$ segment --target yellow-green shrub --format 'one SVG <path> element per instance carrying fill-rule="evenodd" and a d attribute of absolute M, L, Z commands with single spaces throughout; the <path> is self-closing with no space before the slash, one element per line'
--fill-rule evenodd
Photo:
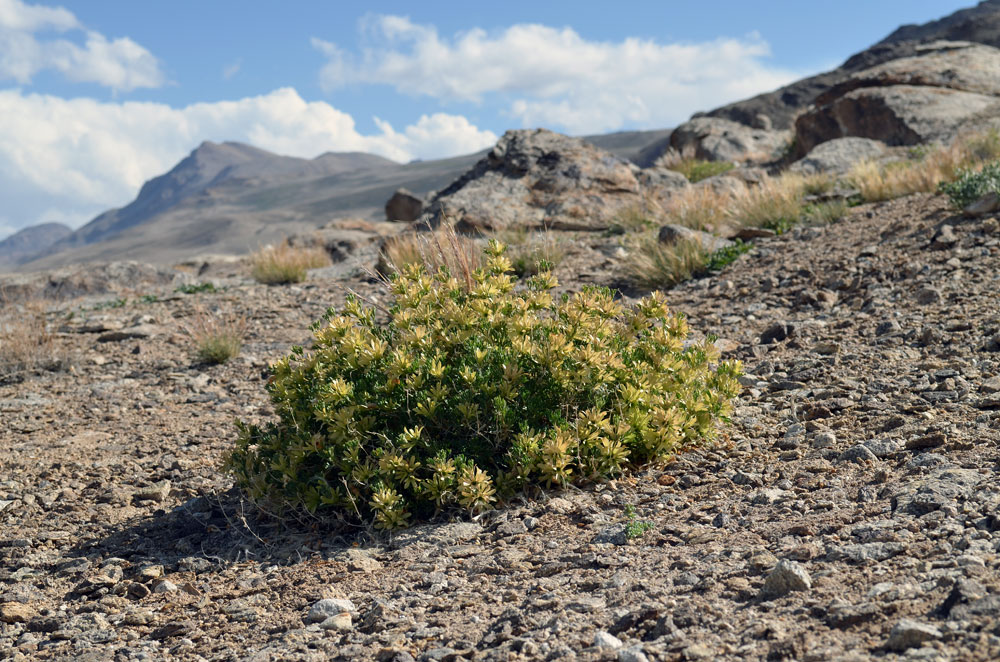
<path fill-rule="evenodd" d="M 662 295 L 654 294 L 625 311 L 606 290 L 594 288 L 554 299 L 550 291 L 556 281 L 548 271 L 528 280 L 525 288 L 516 288 L 502 244 L 491 240 L 485 267 L 474 272 L 474 287 L 467 289 L 444 268 L 430 276 L 419 266 L 406 267 L 391 283 L 396 298 L 388 324 L 377 324 L 375 313 L 354 298 L 316 324 L 313 349 L 297 349 L 274 366 L 268 389 L 279 420 L 258 426 L 240 423 L 238 444 L 226 466 L 252 498 L 269 505 L 373 523 L 380 528 L 395 528 L 452 508 L 478 512 L 529 486 L 580 483 L 617 474 L 630 466 L 663 461 L 684 447 L 708 440 L 738 391 L 739 363 L 719 362 L 710 342 L 684 344 L 689 334 L 683 317 L 669 313 Z"/>

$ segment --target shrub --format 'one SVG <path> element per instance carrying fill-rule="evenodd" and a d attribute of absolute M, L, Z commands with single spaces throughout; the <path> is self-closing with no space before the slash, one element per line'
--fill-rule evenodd
<path fill-rule="evenodd" d="M 212 364 L 221 364 L 239 355 L 247 330 L 247 321 L 245 317 L 232 313 L 217 313 L 211 314 L 202 312 L 196 314 L 192 322 L 186 326 L 185 330 L 194 343 L 199 360 Z"/>
<path fill-rule="evenodd" d="M 207 293 L 215 293 L 219 291 L 212 282 L 201 282 L 194 284 L 183 284 L 175 288 L 175 292 L 186 294 Z"/>
<path fill-rule="evenodd" d="M 942 183 L 939 187 L 940 192 L 947 194 L 953 204 L 959 208 L 963 208 L 974 202 L 989 192 L 1000 193 L 1000 161 L 995 161 L 986 165 L 979 170 L 960 170 L 957 178 L 954 182 Z"/>
<path fill-rule="evenodd" d="M 592 288 L 554 300 L 550 291 L 556 280 L 547 272 L 528 280 L 526 288 L 517 289 L 502 245 L 492 240 L 486 252 L 486 266 L 473 272 L 474 286 L 468 290 L 445 268 L 430 276 L 419 266 L 409 266 L 391 281 L 395 298 L 387 324 L 377 325 L 374 312 L 354 298 L 316 324 L 312 350 L 297 349 L 275 365 L 267 387 L 279 420 L 257 426 L 239 422 L 239 439 L 225 466 L 251 498 L 261 503 L 393 528 L 457 507 L 475 513 L 494 506 L 500 500 L 537 484 L 553 486 L 592 481 L 620 473 L 630 466 L 664 461 L 683 448 L 711 439 L 716 421 L 728 415 L 730 398 L 738 392 L 739 363 L 712 364 L 718 356 L 709 342 L 685 344 L 688 333 L 684 317 L 669 313 L 661 294 L 648 297 L 626 312 L 605 289 Z"/>
<path fill-rule="evenodd" d="M 286 240 L 276 245 L 264 247 L 250 256 L 251 276 L 260 283 L 269 285 L 295 283 L 305 281 L 307 270 L 331 265 L 331 261 L 326 251 L 318 247 L 293 247 Z"/>

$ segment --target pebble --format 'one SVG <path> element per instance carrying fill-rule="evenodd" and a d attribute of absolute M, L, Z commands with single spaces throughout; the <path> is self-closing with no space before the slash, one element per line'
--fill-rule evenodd
<path fill-rule="evenodd" d="M 341 598 L 326 598 L 314 603 L 310 609 L 306 617 L 306 622 L 313 623 L 322 622 L 331 617 L 344 613 L 356 612 L 356 608 L 350 600 Z"/>
<path fill-rule="evenodd" d="M 178 587 L 174 583 L 169 580 L 165 579 L 157 583 L 153 589 L 155 593 L 168 593 L 177 591 Z"/>
<path fill-rule="evenodd" d="M 810 589 L 812 584 L 810 576 L 799 563 L 785 559 L 778 562 L 766 579 L 761 591 L 762 597 L 769 598 L 781 597 L 793 591 L 805 591 Z"/>
<path fill-rule="evenodd" d="M 320 622 L 319 627 L 325 630 L 346 631 L 352 629 L 352 618 L 350 612 L 342 612 L 329 617 Z"/>
<path fill-rule="evenodd" d="M 639 645 L 626 648 L 618 649 L 618 662 L 648 662 L 649 658 L 645 654 L 641 645 Z"/>
<path fill-rule="evenodd" d="M 891 630 L 886 646 L 889 650 L 898 651 L 904 651 L 910 648 L 917 647 L 928 641 L 940 639 L 943 634 L 936 628 L 927 624 L 904 618 L 899 621 Z"/>
<path fill-rule="evenodd" d="M 613 635 L 605 631 L 602 630 L 595 633 L 593 643 L 595 647 L 606 649 L 617 650 L 623 648 L 624 645 L 622 641 Z"/>

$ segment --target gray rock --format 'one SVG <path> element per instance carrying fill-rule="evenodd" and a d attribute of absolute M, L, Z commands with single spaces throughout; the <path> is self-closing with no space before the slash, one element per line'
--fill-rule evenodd
<path fill-rule="evenodd" d="M 156 584 L 153 589 L 155 593 L 168 593 L 177 591 L 178 587 L 174 583 L 169 580 L 164 579 Z"/>
<path fill-rule="evenodd" d="M 306 622 L 311 623 L 323 622 L 332 617 L 344 613 L 357 612 L 354 605 L 349 599 L 335 598 L 326 598 L 318 601 L 312 605 L 306 617 Z"/>
<path fill-rule="evenodd" d="M 607 230 L 623 211 L 645 204 L 642 185 L 637 177 L 638 167 L 599 149 L 579 138 L 572 138 L 542 129 L 508 131 L 487 155 L 460 178 L 434 196 L 417 222 L 418 226 L 437 227 L 443 223 L 452 224 L 461 232 L 491 231 L 504 229 Z"/>
<path fill-rule="evenodd" d="M 905 552 L 906 544 L 895 542 L 872 542 L 860 544 L 852 544 L 834 547 L 829 550 L 827 556 L 832 560 L 847 560 L 858 563 L 863 563 L 873 561 L 883 561 Z"/>
<path fill-rule="evenodd" d="M 616 650 L 621 649 L 624 645 L 622 641 L 613 635 L 605 631 L 601 630 L 595 633 L 593 642 L 593 646 L 604 649 Z"/>
<path fill-rule="evenodd" d="M 657 166 L 645 168 L 640 171 L 637 176 L 639 181 L 644 187 L 653 191 L 675 191 L 687 188 L 691 185 L 688 180 L 683 174 L 665 167 Z"/>
<path fill-rule="evenodd" d="M 963 210 L 964 215 L 971 217 L 994 213 L 1000 210 L 1000 194 L 994 191 L 990 191 L 975 201 L 966 206 Z"/>
<path fill-rule="evenodd" d="M 932 626 L 905 618 L 899 621 L 891 630 L 886 646 L 889 650 L 898 651 L 904 651 L 910 648 L 917 647 L 928 641 L 940 639 L 942 635 L 939 629 Z"/>
<path fill-rule="evenodd" d="M 766 579 L 761 591 L 762 598 L 774 598 L 781 597 L 793 591 L 805 591 L 811 589 L 811 578 L 804 568 L 798 563 L 786 559 L 778 562 Z"/>
<path fill-rule="evenodd" d="M 871 449 L 861 443 L 846 450 L 837 457 L 836 461 L 839 463 L 850 462 L 862 464 L 868 462 L 874 461 L 878 459 Z"/>
<path fill-rule="evenodd" d="M 750 159 L 768 161 L 780 155 L 792 139 L 789 132 L 758 129 L 725 119 L 706 117 L 696 117 L 675 128 L 670 138 L 670 146 L 681 154 L 692 154 L 696 158 L 714 161 L 742 161 Z"/>
<path fill-rule="evenodd" d="M 627 533 L 627 525 L 623 522 L 602 527 L 592 540 L 596 543 L 608 543 L 623 546 L 629 544 L 629 539 Z"/>
<path fill-rule="evenodd" d="M 982 128 L 981 114 L 989 112 L 996 102 L 1000 77 L 1000 50 L 988 46 L 963 42 L 937 42 L 921 46 L 914 56 L 895 59 L 853 74 L 845 80 L 831 87 L 817 97 L 814 106 L 799 116 L 795 123 L 796 144 L 800 154 L 806 154 L 820 143 L 847 136 L 865 137 L 880 140 L 889 145 L 914 145 L 935 142 L 948 143 L 965 128 Z"/>
<path fill-rule="evenodd" d="M 345 611 L 331 616 L 321 621 L 319 627 L 325 630 L 346 631 L 352 629 L 352 618 L 350 613 Z"/>
<path fill-rule="evenodd" d="M 618 662 L 648 662 L 649 658 L 645 654 L 641 645 L 637 645 L 626 648 L 618 649 Z"/>
<path fill-rule="evenodd" d="M 845 137 L 831 140 L 819 144 L 810 151 L 805 157 L 794 163 L 789 167 L 789 171 L 807 175 L 825 173 L 841 175 L 846 174 L 857 162 L 877 159 L 886 153 L 885 143 L 867 138 L 853 137 Z"/>
<path fill-rule="evenodd" d="M 915 297 L 916 302 L 921 305 L 929 305 L 935 303 L 941 299 L 940 291 L 931 287 L 924 287 L 916 292 Z"/>
<path fill-rule="evenodd" d="M 733 242 L 710 233 L 696 230 L 679 225 L 669 224 L 660 227 L 658 241 L 671 247 L 681 241 L 688 241 L 700 245 L 703 250 L 709 253 L 731 246 Z"/>

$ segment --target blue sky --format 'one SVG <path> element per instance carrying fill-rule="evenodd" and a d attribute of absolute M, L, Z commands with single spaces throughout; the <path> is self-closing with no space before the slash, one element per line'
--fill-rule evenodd
<path fill-rule="evenodd" d="M 0 237 L 28 225 L 55 219 L 77 227 L 105 209 L 127 203 L 145 180 L 167 170 L 203 140 L 238 140 L 283 154 L 312 157 L 326 151 L 368 151 L 401 161 L 468 153 L 488 146 L 507 128 L 543 126 L 574 135 L 670 127 L 703 110 L 769 90 L 803 76 L 834 67 L 904 23 L 924 23 L 972 3 L 946 0 L 842 0 L 832 11 L 827 4 L 773 0 L 764 4 L 743 1 L 598 3 L 518 1 L 501 3 L 305 2 L 105 0 L 59 4 L 0 0 L 0 181 Z"/>

